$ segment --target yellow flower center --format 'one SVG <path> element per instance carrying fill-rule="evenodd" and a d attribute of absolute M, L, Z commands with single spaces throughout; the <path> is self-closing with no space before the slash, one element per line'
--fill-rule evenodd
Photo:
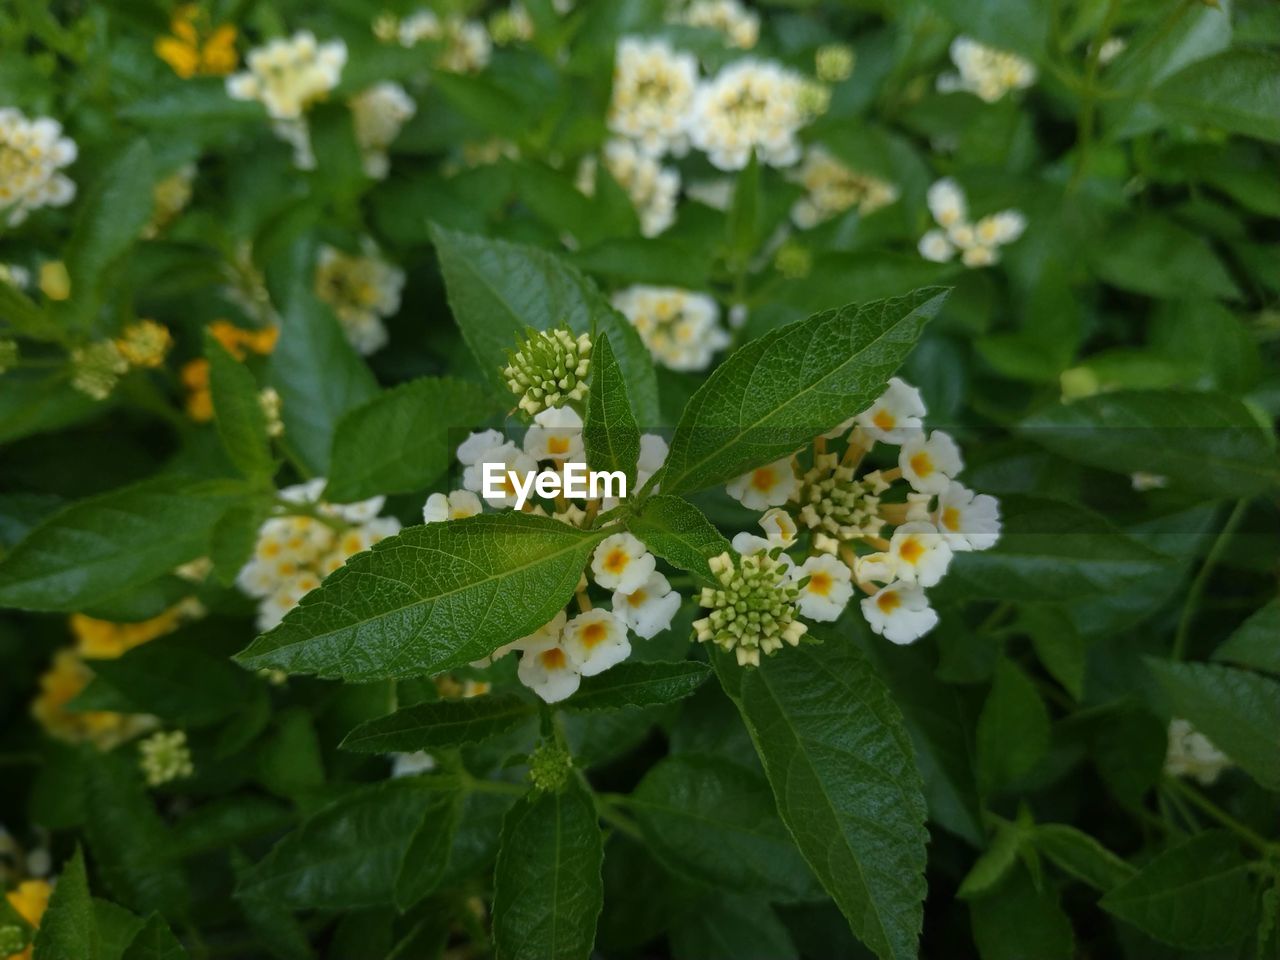
<path fill-rule="evenodd" d="M 584 647 L 591 649 L 606 640 L 608 635 L 608 631 L 604 624 L 598 622 L 594 622 L 585 626 L 580 633 L 580 638 Z"/>
<path fill-rule="evenodd" d="M 548 439 L 547 448 L 549 453 L 557 456 L 568 453 L 570 447 L 570 442 L 568 438 L 564 436 L 553 436 Z"/>
<path fill-rule="evenodd" d="M 960 511 L 954 507 L 944 507 L 941 513 L 941 522 L 944 527 L 953 531 L 959 531 L 961 523 Z"/>
<path fill-rule="evenodd" d="M 810 593 L 814 593 L 823 596 L 828 596 L 833 585 L 833 579 L 829 573 L 824 571 L 812 574 L 807 588 Z"/>
<path fill-rule="evenodd" d="M 912 469 L 917 476 L 921 478 L 925 478 L 932 474 L 935 469 L 930 455 L 924 450 L 913 455 L 908 461 Z"/>
<path fill-rule="evenodd" d="M 606 571 L 615 574 L 619 574 L 625 570 L 631 559 L 627 551 L 621 548 L 614 548 L 607 554 L 603 564 Z"/>
<path fill-rule="evenodd" d="M 556 670 L 565 669 L 567 662 L 565 653 L 558 647 L 553 647 L 538 654 L 541 665 L 547 670 Z"/>
<path fill-rule="evenodd" d="M 874 414 L 872 421 L 878 428 L 885 431 L 892 430 L 896 425 L 896 418 L 887 410 L 882 408 Z"/>
<path fill-rule="evenodd" d="M 751 482 L 751 486 L 758 491 L 765 492 L 769 491 L 775 484 L 777 479 L 773 467 L 764 467 L 758 469 L 753 472 Z"/>
<path fill-rule="evenodd" d="M 639 589 L 627 597 L 628 604 L 633 607 L 639 607 L 647 600 L 647 594 L 643 589 Z"/>
<path fill-rule="evenodd" d="M 897 591 L 883 591 L 876 599 L 876 603 L 882 613 L 887 616 L 893 613 L 897 608 L 901 606 L 901 599 Z"/>
<path fill-rule="evenodd" d="M 900 548 L 899 553 L 900 558 L 905 562 L 914 566 L 925 552 L 925 547 L 916 537 L 912 537 L 905 540 Z"/>

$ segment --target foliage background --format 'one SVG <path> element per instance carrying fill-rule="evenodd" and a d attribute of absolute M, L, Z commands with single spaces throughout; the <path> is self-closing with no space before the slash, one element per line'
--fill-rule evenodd
<path fill-rule="evenodd" d="M 0 283 L 0 321 L 30 361 L 0 376 L 0 819 L 21 848 L 49 850 L 60 883 L 35 945 L 35 958 L 488 956 L 559 956 L 721 958 L 912 956 L 959 957 L 1277 957 L 1280 750 L 1275 423 L 1280 194 L 1280 8 L 1263 0 L 797 2 L 764 6 L 759 52 L 809 72 L 819 46 L 848 43 L 857 65 L 803 137 L 897 184 L 901 199 L 867 218 L 852 212 L 775 244 L 796 192 L 776 169 L 740 172 L 727 212 L 685 198 L 670 230 L 644 239 L 626 195 L 606 183 L 591 200 L 574 190 L 575 162 L 602 144 L 615 40 L 629 33 L 666 33 L 714 66 L 739 56 L 711 32 L 666 25 L 658 2 L 582 2 L 566 16 L 533 1 L 534 39 L 499 48 L 483 72 L 452 74 L 372 35 L 381 4 L 243 1 L 210 6 L 211 22 L 235 24 L 241 48 L 303 27 L 346 42 L 350 57 L 336 95 L 310 115 L 317 169 L 301 174 L 255 104 L 230 100 L 219 77 L 178 78 L 152 51 L 173 11 L 149 0 L 81 3 L 10 0 L 0 11 L 0 104 L 59 118 L 79 146 L 76 201 L 0 233 L 0 263 L 66 263 L 70 298 L 51 275 L 28 294 Z M 277 686 L 230 659 L 254 638 L 253 605 L 230 584 L 278 484 L 347 470 L 354 495 L 391 494 L 388 511 L 414 525 L 426 492 L 450 488 L 444 467 L 458 428 L 500 422 L 508 398 L 490 388 L 488 305 L 444 286 L 452 263 L 526 291 L 655 282 L 703 290 L 748 309 L 735 346 L 817 311 L 945 284 L 953 292 L 902 368 L 966 449 L 966 483 L 1002 499 L 1007 535 L 995 552 L 965 557 L 937 598 L 944 622 L 916 646 L 893 648 L 846 616 L 821 645 L 784 651 L 763 674 L 780 693 L 774 713 L 755 681 L 725 671 L 677 702 L 559 716 L 583 781 L 561 794 L 525 794 L 525 763 L 541 732 L 537 716 L 472 747 L 424 738 L 443 768 L 429 777 L 389 781 L 387 758 L 338 748 L 357 725 L 440 694 L 425 678 L 343 683 L 296 676 Z M 215 574 L 195 591 L 209 615 L 104 666 L 80 706 L 153 715 L 190 736 L 196 775 L 147 791 L 130 742 L 107 751 L 50 737 L 28 712 L 42 675 L 69 641 L 68 613 L 129 622 L 154 616 L 195 590 L 168 570 L 209 554 Z M 360 358 L 311 288 L 317 244 L 353 249 L 368 235 L 409 278 L 384 351 Z M 989 270 L 927 262 L 914 246 L 930 223 L 924 191 L 939 175 L 955 175 L 980 210 L 1021 209 L 1030 226 Z M 130 373 L 99 402 L 68 385 L 69 352 L 146 316 L 164 323 L 176 341 L 166 366 Z M 901 846 L 864 837 L 849 866 L 824 870 L 833 829 L 872 815 L 862 787 L 888 782 L 928 804 L 928 862 L 919 878 Z M 1017 52 L 1037 64 L 1036 86 L 993 103 L 933 90 L 957 32 Z M 389 178 L 366 177 L 342 96 L 391 78 L 412 89 L 418 111 L 394 143 Z M 248 251 L 282 323 L 276 352 L 222 367 L 203 330 L 216 319 L 255 320 L 226 290 Z M 1211 786 L 1164 773 L 1169 717 L 1187 717 L 1236 762 Z M 234 407 L 268 384 L 280 392 L 285 434 L 268 452 L 237 446 Z M 199 164 L 191 204 L 160 236 L 143 239 L 156 183 L 186 162 Z M 649 428 L 673 428 L 704 375 L 657 369 Z M 192 422 L 179 366 L 210 351 L 218 426 Z M 720 491 L 694 498 L 726 536 L 753 520 Z M 706 662 L 678 623 L 646 660 Z M 817 785 L 785 780 L 787 759 L 831 747 Z M 400 434 L 347 419 L 378 401 L 396 404 Z M 508 154 L 470 166 L 468 147 L 501 138 Z M 474 394 L 477 410 L 445 423 L 429 415 Z M 1103 67 L 1096 53 L 1110 35 L 1127 39 L 1125 52 Z M 417 452 L 407 473 L 383 462 L 399 445 Z M 1134 490 L 1135 471 L 1167 477 L 1165 489 Z M 549 301 L 531 295 L 528 321 L 545 327 Z M 32 932 L 12 911 L 0 916 L 23 945 Z"/>

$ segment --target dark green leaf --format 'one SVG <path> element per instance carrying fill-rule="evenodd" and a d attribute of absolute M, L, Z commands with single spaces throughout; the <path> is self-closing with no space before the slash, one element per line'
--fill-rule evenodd
<path fill-rule="evenodd" d="M 585 711 L 618 709 L 626 706 L 643 707 L 671 703 L 690 695 L 707 679 L 711 671 L 706 665 L 694 661 L 668 662 L 644 662 L 631 660 L 621 663 L 602 674 L 584 678 L 577 692 L 564 704 L 567 709 Z"/>
<path fill-rule="evenodd" d="M 676 919 L 669 933 L 674 960 L 707 960 L 711 958 L 731 958 L 735 960 L 796 960 L 798 954 L 787 930 L 764 898 L 719 894 L 698 901 Z"/>
<path fill-rule="evenodd" d="M 82 851 L 77 845 L 74 855 L 61 871 L 58 882 L 35 936 L 35 956 L 42 960 L 93 960 L 98 954 L 98 937 Z"/>
<path fill-rule="evenodd" d="M 655 494 L 645 500 L 639 513 L 630 516 L 626 522 L 632 533 L 644 542 L 648 549 L 674 566 L 692 573 L 707 581 L 715 580 L 708 564 L 709 559 L 731 550 L 730 543 L 701 512 L 696 506 L 679 497 Z"/>
<path fill-rule="evenodd" d="M 1033 683 L 1011 660 L 1002 657 L 997 663 L 992 686 L 978 723 L 976 735 L 978 782 L 985 792 L 997 790 L 1028 774 L 1048 748 L 1050 723 L 1048 713 Z"/>
<path fill-rule="evenodd" d="M 608 335 L 602 334 L 594 344 L 591 363 L 592 373 L 582 434 L 588 467 L 598 471 L 621 471 L 628 479 L 629 484 L 635 483 L 637 461 L 640 453 L 640 432 L 631 408 L 626 382 L 614 356 Z"/>
<path fill-rule="evenodd" d="M 1280 675 L 1280 602 L 1277 598 L 1256 612 L 1216 649 L 1213 655 L 1214 660 L 1224 661 Z"/>
<path fill-rule="evenodd" d="M 267 430 L 266 417 L 260 401 L 257 383 L 248 368 L 238 361 L 210 334 L 205 332 L 205 355 L 209 362 L 210 386 L 217 430 L 230 460 L 241 473 L 250 480 L 265 481 L 274 473 L 274 465 Z"/>
<path fill-rule="evenodd" d="M 1095 838 L 1067 824 L 1043 824 L 1035 826 L 1034 839 L 1036 849 L 1066 873 L 1099 891 L 1105 893 L 1132 877 L 1137 872 L 1132 866 L 1101 845 Z"/>
<path fill-rule="evenodd" d="M 1151 99 L 1165 116 L 1176 122 L 1197 123 L 1275 143 L 1280 142 L 1280 58 L 1272 51 L 1248 48 L 1229 50 L 1194 63 L 1165 80 L 1151 93 Z"/>
<path fill-rule="evenodd" d="M 1037 886 L 1025 869 L 1019 866 L 990 894 L 969 904 L 974 938 L 981 960 L 1026 960 L 1033 957 L 1037 960 L 1071 960 L 1075 956 L 1073 932 L 1070 921 L 1060 906 L 1055 892 L 1050 888 Z"/>
<path fill-rule="evenodd" d="M 907 297 L 830 310 L 770 332 L 745 344 L 715 369 L 690 400 L 675 431 L 663 473 L 662 490 L 668 494 L 700 489 L 722 483 L 751 469 L 793 453 L 820 434 L 870 406 L 913 347 L 927 321 L 937 313 L 948 294 L 940 288 L 924 288 Z"/>
<path fill-rule="evenodd" d="M 409 752 L 435 749 L 482 741 L 510 730 L 537 712 L 530 703 L 514 696 L 485 696 L 456 700 L 443 700 L 417 704 L 362 724 L 347 735 L 340 745 L 342 749 L 363 753 Z"/>
<path fill-rule="evenodd" d="M 531 793 L 516 804 L 504 818 L 494 880 L 493 931 L 496 960 L 586 960 L 590 956 L 603 897 L 601 866 L 603 855 L 600 832 L 591 794 L 574 778 L 562 793 Z"/>
<path fill-rule="evenodd" d="M 343 415 L 336 425 L 326 497 L 330 502 L 351 502 L 378 495 L 419 491 L 431 485 L 448 470 L 452 448 L 456 445 L 453 429 L 473 429 L 499 409 L 487 392 L 475 383 L 448 378 L 421 378 L 388 390 Z"/>
<path fill-rule="evenodd" d="M 1090 252 L 1093 269 L 1103 281 L 1116 287 L 1153 297 L 1233 298 L 1239 295 L 1238 289 L 1206 238 L 1165 217 L 1150 215 L 1142 219 L 1134 218 L 1103 234 Z"/>
<path fill-rule="evenodd" d="M 157 913 L 150 917 L 141 931 L 139 931 L 124 954 L 123 960 L 185 960 L 188 955 L 172 932 L 163 918 Z"/>
<path fill-rule="evenodd" d="M 738 668 L 729 657 L 717 655 L 716 668 L 722 684 L 738 706 L 762 760 L 782 818 L 813 871 L 849 921 L 855 935 L 881 958 L 914 958 L 923 915 L 926 807 L 909 735 L 903 727 L 900 713 L 864 656 L 848 641 L 831 637 L 818 646 L 806 644 L 766 659 L 759 668 Z"/>

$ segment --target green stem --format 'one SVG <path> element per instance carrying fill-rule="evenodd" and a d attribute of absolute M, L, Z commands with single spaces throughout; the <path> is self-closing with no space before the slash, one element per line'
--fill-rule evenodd
<path fill-rule="evenodd" d="M 1171 656 L 1175 660 L 1181 660 L 1185 654 L 1192 622 L 1208 580 L 1224 551 L 1232 535 L 1242 520 L 1247 506 L 1247 501 L 1243 499 L 1237 502 L 1212 546 L 1188 591 L 1176 633 Z"/>
<path fill-rule="evenodd" d="M 1101 49 L 1110 37 L 1121 6 L 1121 0 L 1109 0 L 1103 19 L 1088 51 L 1081 94 L 1082 102 L 1077 121 L 1077 151 L 1075 168 L 1071 181 L 1071 189 L 1075 188 L 1085 173 L 1095 133 L 1097 99 L 1096 80 L 1100 64 Z"/>
<path fill-rule="evenodd" d="M 601 819 L 625 835 L 634 840 L 642 841 L 643 837 L 639 827 L 632 818 L 621 812 L 617 807 L 625 802 L 626 798 L 622 795 L 612 794 L 596 794 L 597 801 L 597 810 Z"/>
<path fill-rule="evenodd" d="M 1233 832 L 1243 840 L 1264 854 L 1270 852 L 1275 846 L 1249 827 L 1242 823 L 1181 779 L 1173 777 L 1165 777 L 1164 784 L 1166 788 L 1176 792 L 1179 796 L 1219 823 Z"/>

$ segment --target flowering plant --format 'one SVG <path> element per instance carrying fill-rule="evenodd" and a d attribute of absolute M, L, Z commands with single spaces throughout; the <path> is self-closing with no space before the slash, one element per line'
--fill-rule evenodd
<path fill-rule="evenodd" d="M 55 1 L 0 10 L 0 957 L 26 960 L 520 958 L 1151 958 L 1280 956 L 1280 669 L 1277 255 L 1280 26 L 1263 0 L 746 3 L 742 0 Z"/>

